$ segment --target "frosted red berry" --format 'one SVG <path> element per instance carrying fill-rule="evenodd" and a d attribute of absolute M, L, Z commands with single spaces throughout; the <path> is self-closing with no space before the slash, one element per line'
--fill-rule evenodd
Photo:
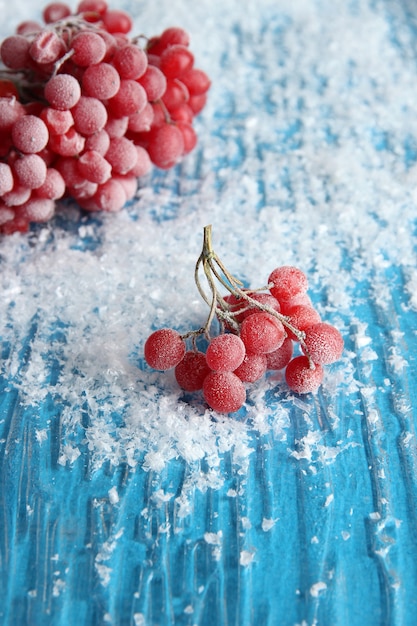
<path fill-rule="evenodd" d="M 43 121 L 38 117 L 33 115 L 25 115 L 16 120 L 12 128 L 12 137 L 15 147 L 22 152 L 28 154 L 32 154 L 40 152 L 47 144 L 49 136 L 47 127 Z"/>
<path fill-rule="evenodd" d="M 240 409 L 246 400 L 246 391 L 243 383 L 238 376 L 232 372 L 223 372 L 213 371 L 206 376 L 203 385 L 203 391 L 204 397 L 208 405 L 213 409 L 222 413 L 233 413 Z"/>
<path fill-rule="evenodd" d="M 46 83 L 44 91 L 45 97 L 51 106 L 57 109 L 65 111 L 75 106 L 81 97 L 81 88 L 79 82 L 74 76 L 67 74 L 58 74 L 54 76 Z"/>
<path fill-rule="evenodd" d="M 212 339 L 209 344 L 206 351 L 206 358 L 208 366 L 213 370 L 222 371 L 233 371 L 242 363 L 246 353 L 245 346 L 241 338 L 233 334 L 227 333 L 216 336 Z"/>
<path fill-rule="evenodd" d="M 284 327 L 280 320 L 274 317 L 270 314 L 262 311 L 258 311 L 244 319 L 241 325 L 240 336 L 246 347 L 247 352 L 251 354 L 265 354 L 279 348 L 282 344 L 286 336 Z"/>
<path fill-rule="evenodd" d="M 315 363 L 328 364 L 335 362 L 340 358 L 343 352 L 344 345 L 344 341 L 340 332 L 332 325 L 324 322 L 320 322 L 309 327 L 305 330 L 306 335 L 304 340 L 306 349 L 310 357 Z"/>
<path fill-rule="evenodd" d="M 205 354 L 202 352 L 194 350 L 190 350 L 185 353 L 182 359 L 175 368 L 175 375 L 177 382 L 182 389 L 189 392 L 194 392 L 202 389 L 204 380 L 211 370 L 207 364 Z"/>
<path fill-rule="evenodd" d="M 272 352 L 266 354 L 266 363 L 267 369 L 272 370 L 280 370 L 287 366 L 290 361 L 292 357 L 294 348 L 292 339 L 290 337 L 286 337 L 283 342 L 281 346 Z"/>
<path fill-rule="evenodd" d="M 233 372 L 244 382 L 253 383 L 260 379 L 265 373 L 267 369 L 267 355 L 250 354 L 246 354 L 241 364 Z"/>
<path fill-rule="evenodd" d="M 268 279 L 268 284 L 271 283 L 270 291 L 272 295 L 280 301 L 282 299 L 287 300 L 300 293 L 306 292 L 308 287 L 308 280 L 306 275 L 299 268 L 292 266 L 284 266 L 274 269 Z"/>
<path fill-rule="evenodd" d="M 288 363 L 285 372 L 285 378 L 289 388 L 293 391 L 299 394 L 303 394 L 316 391 L 320 386 L 322 382 L 324 373 L 321 365 L 311 363 L 309 359 L 305 356 L 297 356 Z"/>
<path fill-rule="evenodd" d="M 157 330 L 151 334 L 145 342 L 144 351 L 145 360 L 152 368 L 160 370 L 167 370 L 176 366 L 184 356 L 186 350 L 184 341 L 178 332 L 169 328 L 166 328 Z"/>

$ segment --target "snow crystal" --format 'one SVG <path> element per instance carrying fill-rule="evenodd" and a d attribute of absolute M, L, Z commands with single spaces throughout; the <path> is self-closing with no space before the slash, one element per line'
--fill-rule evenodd
<path fill-rule="evenodd" d="M 319 581 L 311 586 L 310 591 L 310 593 L 313 597 L 317 597 L 323 592 L 327 589 L 327 585 L 324 581 Z"/>
<path fill-rule="evenodd" d="M 255 557 L 255 553 L 254 551 L 242 550 L 240 553 L 240 557 L 239 562 L 241 566 L 246 567 L 252 563 Z"/>

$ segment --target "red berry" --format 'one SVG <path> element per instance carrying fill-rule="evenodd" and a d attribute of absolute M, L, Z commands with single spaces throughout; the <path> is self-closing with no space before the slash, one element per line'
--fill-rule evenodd
<path fill-rule="evenodd" d="M 120 78 L 119 74 L 113 65 L 103 62 L 91 66 L 86 69 L 82 78 L 82 85 L 84 94 L 90 96 L 97 98 L 101 100 L 106 100 L 115 96 L 119 90 L 120 86 Z"/>
<path fill-rule="evenodd" d="M 43 9 L 42 14 L 45 23 L 53 23 L 65 18 L 71 15 L 71 10 L 69 6 L 64 3 L 58 2 L 54 2 L 49 4 Z"/>
<path fill-rule="evenodd" d="M 132 141 L 129 140 L 125 137 L 118 137 L 110 139 L 110 145 L 105 157 L 112 167 L 113 171 L 119 174 L 126 174 L 134 167 L 137 159 L 137 153 L 136 148 Z"/>
<path fill-rule="evenodd" d="M 246 354 L 242 363 L 234 372 L 243 382 L 248 382 L 252 383 L 260 379 L 265 374 L 267 367 L 267 355 Z"/>
<path fill-rule="evenodd" d="M 1 59 L 6 67 L 17 70 L 22 69 L 28 66 L 30 55 L 29 57 L 30 40 L 25 36 L 16 34 L 8 37 L 3 40 L 0 51 Z"/>
<path fill-rule="evenodd" d="M 106 0 L 82 0 L 78 5 L 76 14 L 87 12 L 97 13 L 100 15 L 102 15 L 107 11 L 108 7 Z"/>
<path fill-rule="evenodd" d="M 144 109 L 147 101 L 146 91 L 141 84 L 133 80 L 127 79 L 122 79 L 120 83 L 120 87 L 117 93 L 109 101 L 108 106 L 113 116 L 118 117 L 129 116 Z"/>
<path fill-rule="evenodd" d="M 131 29 L 133 24 L 131 18 L 127 12 L 121 10 L 113 9 L 112 10 L 108 10 L 103 14 L 102 18 L 105 29 L 110 33 L 122 33 L 127 34 Z"/>
<path fill-rule="evenodd" d="M 35 189 L 41 186 L 44 182 L 46 178 L 47 167 L 43 159 L 36 154 L 29 154 L 27 155 L 23 155 L 17 159 L 13 166 L 13 169 L 19 183 L 20 184 L 31 189 Z"/>
<path fill-rule="evenodd" d="M 167 169 L 173 167 L 183 154 L 184 148 L 184 140 L 181 131 L 175 125 L 167 123 L 150 131 L 149 138 L 148 152 L 151 160 L 156 166 L 162 169 Z"/>
<path fill-rule="evenodd" d="M 188 351 L 175 368 L 175 377 L 180 387 L 185 390 L 191 392 L 202 389 L 205 377 L 210 373 L 210 369 L 207 364 L 205 354 L 198 351 Z"/>
<path fill-rule="evenodd" d="M 166 370 L 175 367 L 183 359 L 185 352 L 185 343 L 178 332 L 169 328 L 163 328 L 152 333 L 145 342 L 144 351 L 145 360 L 152 368 L 160 370 Z"/>
<path fill-rule="evenodd" d="M 283 266 L 273 270 L 268 279 L 268 283 L 272 283 L 270 290 L 273 296 L 279 300 L 287 300 L 300 293 L 306 292 L 308 287 L 308 281 L 306 275 L 298 268 L 291 266 Z"/>
<path fill-rule="evenodd" d="M 69 110 L 61 110 L 55 109 L 51 107 L 47 107 L 42 110 L 40 117 L 45 123 L 48 128 L 50 134 L 60 135 L 66 133 L 70 129 L 74 122 L 72 114 Z"/>
<path fill-rule="evenodd" d="M 103 59 L 107 51 L 105 42 L 101 36 L 91 30 L 80 31 L 80 32 L 74 36 L 71 42 L 71 47 L 74 52 L 71 59 L 75 64 L 81 67 L 87 67 L 94 64 L 100 63 Z"/>
<path fill-rule="evenodd" d="M 49 135 L 47 127 L 43 121 L 38 117 L 33 115 L 26 115 L 19 118 L 14 124 L 12 130 L 12 136 L 15 147 L 22 152 L 27 154 L 38 153 L 47 145 Z"/>
<path fill-rule="evenodd" d="M 191 96 L 200 95 L 205 94 L 210 87 L 211 82 L 207 74 L 201 70 L 197 68 L 191 68 L 185 73 L 181 75 L 181 80 L 186 87 Z"/>
<path fill-rule="evenodd" d="M 191 109 L 193 111 L 194 115 L 198 115 L 198 113 L 200 113 L 204 107 L 207 101 L 207 95 L 208 94 L 204 93 L 203 94 L 195 95 L 190 95 L 189 99 L 188 100 L 188 105 Z"/>
<path fill-rule="evenodd" d="M 107 121 L 108 117 L 107 111 L 103 103 L 96 98 L 84 96 L 81 96 L 78 102 L 72 110 L 72 112 L 74 119 L 74 127 L 77 132 L 84 136 L 91 135 L 103 129 Z"/>
<path fill-rule="evenodd" d="M 22 104 L 14 97 L 0 97 L 0 132 L 6 131 L 10 131 L 12 127 L 17 120 L 25 115 L 25 110 Z"/>
<path fill-rule="evenodd" d="M 187 32 L 181 28 L 177 27 L 169 27 L 163 31 L 159 39 L 159 43 L 164 49 L 169 46 L 177 44 L 180 44 L 184 46 L 188 46 L 190 42 L 189 36 Z"/>
<path fill-rule="evenodd" d="M 151 102 L 155 101 L 162 97 L 165 92 L 167 83 L 165 75 L 163 74 L 161 70 L 153 65 L 149 64 L 145 72 L 138 80 L 145 90 L 147 95 L 147 99 Z"/>
<path fill-rule="evenodd" d="M 293 342 L 289 337 L 285 337 L 284 341 L 280 347 L 272 352 L 266 354 L 266 364 L 268 370 L 280 370 L 287 366 L 291 359 L 293 354 Z"/>
<path fill-rule="evenodd" d="M 203 392 L 205 400 L 212 409 L 224 413 L 232 413 L 240 409 L 246 400 L 246 392 L 242 381 L 232 372 L 221 372 L 213 371 L 206 376 L 203 385 Z"/>
<path fill-rule="evenodd" d="M 270 314 L 262 311 L 259 311 L 245 318 L 241 325 L 240 336 L 246 347 L 247 352 L 253 354 L 263 354 L 274 351 L 281 346 L 286 336 L 285 330 L 281 322 Z"/>
<path fill-rule="evenodd" d="M 160 58 L 160 70 L 164 73 L 167 78 L 181 78 L 181 76 L 191 70 L 194 62 L 194 57 L 190 50 L 187 47 L 180 44 L 174 44 L 165 49 Z"/>
<path fill-rule="evenodd" d="M 125 205 L 127 198 L 126 193 L 122 184 L 113 177 L 108 180 L 104 183 L 99 185 L 93 199 L 96 204 L 98 209 L 101 210 L 111 212 L 118 212 Z"/>
<path fill-rule="evenodd" d="M 53 200 L 45 198 L 32 198 L 19 207 L 19 215 L 29 222 L 42 222 L 47 221 L 52 218 L 55 212 L 55 204 Z"/>
<path fill-rule="evenodd" d="M 29 55 L 36 63 L 43 64 L 54 63 L 60 56 L 64 49 L 64 43 L 54 31 L 43 30 L 34 37 L 29 49 Z"/>
<path fill-rule="evenodd" d="M 304 340 L 307 351 L 311 358 L 315 363 L 328 364 L 335 362 L 341 357 L 344 346 L 344 342 L 341 334 L 335 327 L 327 323 L 321 322 L 308 327 L 305 331 L 306 335 Z"/>
<path fill-rule="evenodd" d="M 45 97 L 51 106 L 53 106 L 55 109 L 64 110 L 70 109 L 76 105 L 80 98 L 81 94 L 81 88 L 77 79 L 71 75 L 67 74 L 57 74 L 49 80 L 45 86 L 44 93 Z"/>
<path fill-rule="evenodd" d="M 59 171 L 54 168 L 48 168 L 46 174 L 45 180 L 43 184 L 36 189 L 36 197 L 51 199 L 55 200 L 60 198 L 64 195 L 65 191 L 65 182 L 62 176 Z"/>
<path fill-rule="evenodd" d="M 297 356 L 289 362 L 286 368 L 285 373 L 286 382 L 291 390 L 300 394 L 308 393 L 316 391 L 320 385 L 323 379 L 323 370 L 320 364 L 310 364 L 309 359 L 305 356 Z"/>
<path fill-rule="evenodd" d="M 139 78 L 145 73 L 148 63 L 147 57 L 144 51 L 134 44 L 127 44 L 117 50 L 113 58 L 113 63 L 121 78 L 126 79 L 133 79 L 135 80 Z"/>
<path fill-rule="evenodd" d="M 91 150 L 83 153 L 77 163 L 80 174 L 86 179 L 97 184 L 101 184 L 105 182 L 110 178 L 112 170 L 110 163 L 101 155 L 95 151 Z"/>
<path fill-rule="evenodd" d="M 213 370 L 222 371 L 234 371 L 242 362 L 245 355 L 245 345 L 238 335 L 226 333 L 217 336 L 212 339 L 209 344 L 206 351 L 206 358 L 208 366 Z"/>
<path fill-rule="evenodd" d="M 303 332 L 308 327 L 321 321 L 320 314 L 312 306 L 302 305 L 297 305 L 291 308 L 285 313 L 289 318 L 289 323 L 297 329 Z M 298 338 L 293 332 L 287 329 L 287 333 L 293 340 L 297 340 Z"/>

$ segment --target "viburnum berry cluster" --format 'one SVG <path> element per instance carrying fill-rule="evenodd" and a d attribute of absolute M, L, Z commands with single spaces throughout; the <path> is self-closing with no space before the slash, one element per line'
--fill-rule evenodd
<path fill-rule="evenodd" d="M 129 37 L 133 21 L 127 12 L 109 8 L 105 0 L 81 0 L 74 15 L 66 4 L 57 2 L 47 5 L 42 12 L 44 24 L 27 21 L 20 24 L 15 33 L 2 41 L 0 51 L 3 67 L 0 71 L 0 232 L 27 231 L 29 223 L 49 220 L 55 212 L 55 201 L 64 196 L 72 196 L 82 208 L 92 211 L 118 211 L 135 195 L 138 179 L 149 172 L 153 164 L 162 169 L 170 168 L 195 147 L 197 139 L 192 120 L 204 108 L 210 83 L 206 73 L 195 67 L 187 33 L 179 27 L 168 28 L 156 37 Z"/>
<path fill-rule="evenodd" d="M 237 411 L 246 401 L 246 384 L 259 380 L 269 370 L 285 370 L 285 380 L 291 391 L 301 394 L 317 391 L 322 382 L 324 373 L 323 366 L 337 361 L 343 353 L 344 340 L 336 327 L 322 320 L 307 294 L 308 281 L 304 272 L 293 266 L 278 267 L 271 272 L 266 287 L 255 290 L 244 288 L 241 282 L 230 273 L 212 248 L 211 225 L 204 228 L 203 248 L 195 266 L 195 281 L 200 294 L 211 309 L 204 327 L 182 334 L 171 328 L 163 328 L 155 331 L 147 338 L 144 348 L 145 361 L 153 368 L 159 370 L 175 369 L 176 380 L 181 388 L 189 392 L 202 390 L 206 403 L 217 412 L 231 413 Z M 202 268 L 208 285 L 209 294 L 203 287 L 199 278 Z M 205 352 L 198 348 L 197 339 L 202 336 L 206 339 Z M 217 317 L 219 333 L 212 337 L 211 330 Z M 220 293 L 218 284 L 227 290 L 226 296 Z"/>

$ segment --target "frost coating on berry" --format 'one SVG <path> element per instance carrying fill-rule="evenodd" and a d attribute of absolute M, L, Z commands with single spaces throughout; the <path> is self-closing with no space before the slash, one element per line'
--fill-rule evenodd
<path fill-rule="evenodd" d="M 106 100 L 116 95 L 120 87 L 120 77 L 118 72 L 111 64 L 103 62 L 95 65 L 92 65 L 85 70 L 82 79 L 82 85 L 84 94 L 102 100 Z"/>
<path fill-rule="evenodd" d="M 239 336 L 232 334 L 226 333 L 213 338 L 208 345 L 206 352 L 206 358 L 208 366 L 213 370 L 222 371 L 233 371 L 241 364 L 245 356 L 245 345 Z"/>
<path fill-rule="evenodd" d="M 340 332 L 332 325 L 324 322 L 320 322 L 311 326 L 306 329 L 305 344 L 311 358 L 315 363 L 328 364 L 335 362 L 341 357 L 344 346 L 344 341 Z"/>
<path fill-rule="evenodd" d="M 286 313 L 289 318 L 290 324 L 299 330 L 304 331 L 308 327 L 321 321 L 320 315 L 316 309 L 311 306 L 305 305 L 297 305 L 290 308 Z M 295 334 L 289 330 L 287 330 L 288 335 L 293 339 L 296 340 L 297 338 Z"/>
<path fill-rule="evenodd" d="M 203 386 L 203 395 L 208 405 L 213 409 L 219 412 L 226 413 L 232 413 L 240 409 L 246 400 L 246 392 L 242 381 L 232 372 L 221 372 L 213 371 L 205 378 Z"/>
<path fill-rule="evenodd" d="M 34 115 L 27 115 L 17 119 L 12 128 L 12 137 L 15 147 L 22 152 L 27 154 L 38 153 L 47 145 L 49 135 L 47 127 L 43 121 L 38 117 Z"/>
<path fill-rule="evenodd" d="M 126 45 L 118 49 L 115 54 L 113 60 L 114 65 L 118 72 L 121 78 L 135 80 L 141 77 L 145 73 L 148 63 L 147 57 L 144 51 L 132 44 L 126 44 Z"/>
<path fill-rule="evenodd" d="M 9 165 L 5 163 L 0 162 L 0 196 L 12 190 L 14 184 L 12 171 Z"/>
<path fill-rule="evenodd" d="M 59 110 L 65 110 L 70 109 L 76 105 L 81 96 L 81 88 L 77 79 L 71 75 L 67 74 L 58 74 L 50 79 L 45 86 L 44 94 L 49 103 L 55 108 Z"/>
<path fill-rule="evenodd" d="M 317 390 L 322 382 L 324 373 L 321 365 L 316 364 L 312 367 L 309 360 L 306 356 L 297 356 L 288 363 L 285 372 L 285 378 L 289 388 L 293 391 L 299 394 L 303 394 L 313 392 Z"/>
<path fill-rule="evenodd" d="M 252 383 L 257 381 L 265 374 L 267 367 L 267 359 L 266 355 L 246 354 L 242 363 L 234 372 L 242 381 Z"/>
<path fill-rule="evenodd" d="M 193 392 L 202 389 L 205 377 L 210 373 L 210 369 L 207 364 L 205 354 L 199 351 L 190 350 L 186 352 L 183 358 L 175 368 L 175 375 L 177 382 L 182 389 L 189 392 Z"/>
<path fill-rule="evenodd" d="M 145 343 L 144 350 L 145 361 L 153 368 L 159 370 L 167 370 L 176 366 L 184 356 L 185 352 L 185 344 L 179 333 L 173 329 L 165 328 L 156 331 L 149 336 Z"/>
<path fill-rule="evenodd" d="M 106 46 L 102 37 L 98 34 L 91 31 L 87 31 L 79 33 L 73 37 L 71 45 L 73 50 L 72 61 L 77 65 L 81 67 L 87 67 L 91 65 L 96 64 L 103 60 L 106 53 Z"/>
<path fill-rule="evenodd" d="M 290 337 L 286 337 L 282 345 L 277 349 L 270 353 L 266 354 L 267 369 L 272 370 L 280 370 L 287 366 L 291 359 L 293 354 L 293 342 Z"/>
<path fill-rule="evenodd" d="M 107 111 L 103 103 L 96 98 L 85 96 L 81 96 L 78 102 L 72 110 L 72 112 L 74 119 L 74 127 L 81 134 L 86 136 L 91 135 L 103 129 L 107 121 L 108 117 Z"/>
<path fill-rule="evenodd" d="M 271 294 L 279 300 L 287 300 L 298 294 L 306 292 L 308 287 L 308 280 L 306 275 L 299 268 L 291 266 L 284 266 L 274 269 L 268 279 L 268 283 L 272 283 L 273 285 L 270 289 Z"/>
<path fill-rule="evenodd" d="M 14 163 L 14 171 L 20 184 L 31 189 L 35 189 L 41 186 L 44 182 L 46 178 L 47 167 L 43 159 L 39 156 L 35 154 L 30 154 L 28 155 L 24 155 Z"/>
<path fill-rule="evenodd" d="M 282 323 L 270 314 L 262 311 L 259 311 L 245 318 L 242 323 L 240 333 L 241 338 L 245 345 L 248 353 L 255 354 L 263 354 L 274 351 L 281 346 L 285 338 L 286 333 Z"/>

